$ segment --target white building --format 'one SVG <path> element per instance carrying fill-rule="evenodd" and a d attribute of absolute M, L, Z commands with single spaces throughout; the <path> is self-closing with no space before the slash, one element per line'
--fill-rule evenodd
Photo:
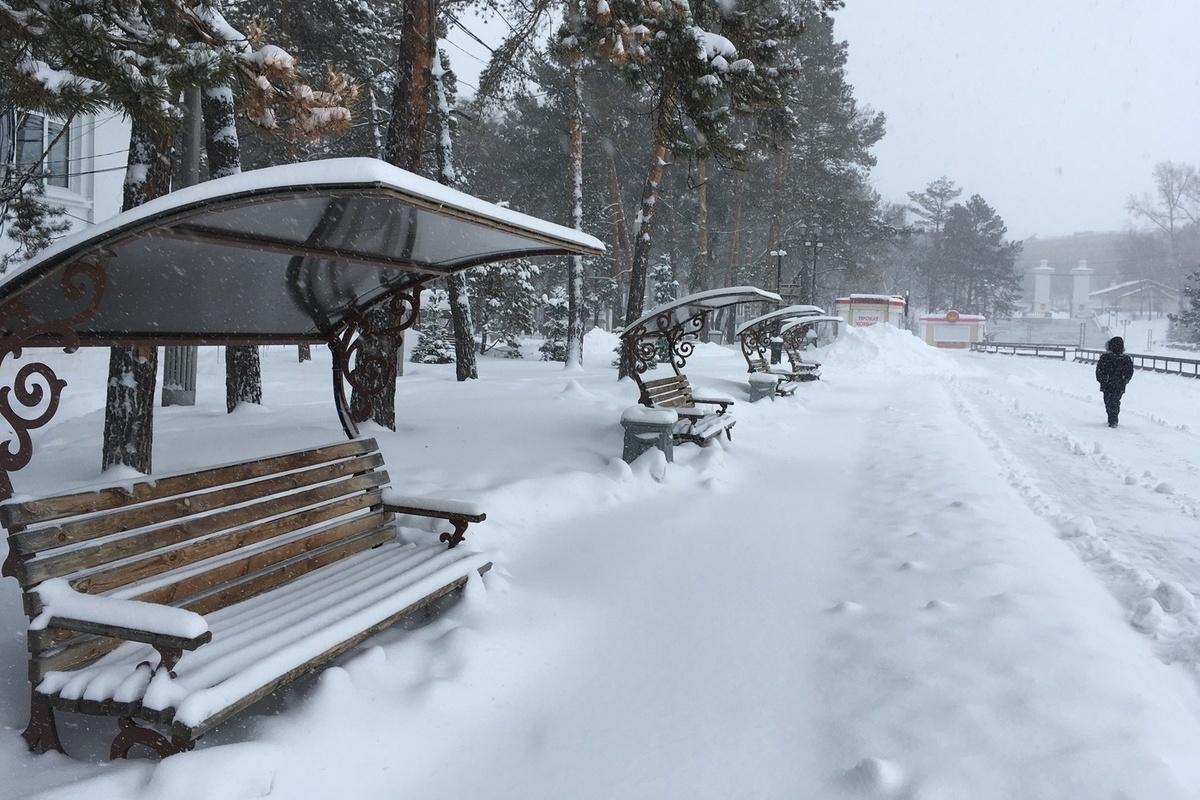
<path fill-rule="evenodd" d="M 41 114 L 20 112 L 0 114 L 0 180 L 25 171 L 46 153 L 41 169 L 46 201 L 63 208 L 73 232 L 110 218 L 120 211 L 130 129 L 129 120 L 116 112 L 77 116 L 64 128 L 64 122 Z M 17 248 L 9 238 L 3 237 L 0 241 L 0 252 L 11 252 Z"/>

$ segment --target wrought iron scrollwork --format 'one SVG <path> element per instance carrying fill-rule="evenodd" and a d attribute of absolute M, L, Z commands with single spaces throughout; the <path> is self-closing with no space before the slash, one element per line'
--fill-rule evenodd
<path fill-rule="evenodd" d="M 64 271 L 59 288 L 64 298 L 83 305 L 74 316 L 62 320 L 36 321 L 27 305 L 17 300 L 0 307 L 0 364 L 21 359 L 25 347 L 48 340 L 56 341 L 67 352 L 73 352 L 80 346 L 75 326 L 93 316 L 102 302 L 106 288 L 108 254 L 100 253 L 91 261 L 79 260 L 72 263 Z M 11 385 L 0 387 L 0 416 L 12 429 L 14 435 L 0 444 L 0 499 L 11 497 L 12 487 L 8 474 L 26 466 L 32 458 L 33 446 L 30 432 L 44 426 L 55 416 L 66 381 L 60 379 L 48 364 L 30 361 L 17 370 Z"/>
<path fill-rule="evenodd" d="M 762 322 L 746 329 L 740 334 L 741 348 L 744 356 L 749 360 L 756 358 L 766 358 L 770 347 L 771 340 L 777 324 L 776 319 Z"/>
<path fill-rule="evenodd" d="M 633 356 L 634 369 L 639 374 L 643 374 L 664 358 L 669 360 L 676 372 L 680 371 L 694 351 L 696 341 L 704 327 L 708 312 L 702 312 L 680 322 L 673 308 L 655 316 L 625 336 L 627 345 Z"/>
<path fill-rule="evenodd" d="M 357 436 L 358 424 L 370 418 L 370 397 L 378 396 L 395 378 L 395 371 L 387 360 L 370 352 L 366 346 L 367 339 L 390 339 L 398 348 L 402 333 L 415 323 L 420 308 L 420 286 L 389 294 L 385 299 L 347 319 L 344 325 L 329 343 L 334 359 L 335 400 L 344 429 L 349 437 Z M 352 389 L 348 400 L 347 385 Z"/>

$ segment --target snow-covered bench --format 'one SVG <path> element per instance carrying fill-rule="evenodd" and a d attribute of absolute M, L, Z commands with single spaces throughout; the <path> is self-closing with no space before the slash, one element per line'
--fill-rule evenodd
<path fill-rule="evenodd" d="M 669 408 L 675 411 L 679 418 L 673 432 L 675 441 L 690 441 L 701 445 L 723 433 L 730 439 L 735 420 L 727 411 L 728 407 L 734 404 L 733 398 L 715 393 L 700 396 L 694 393 L 685 374 L 678 374 L 667 377 L 643 382 L 642 403 L 651 408 Z M 699 406 L 712 406 L 716 408 L 703 408 Z"/>
<path fill-rule="evenodd" d="M 203 733 L 298 677 L 327 662 L 377 632 L 457 589 L 492 566 L 485 556 L 457 546 L 468 523 L 486 518 L 474 505 L 458 501 L 430 501 L 391 494 L 375 441 L 357 440 L 189 473 L 75 494 L 0 505 L 0 520 L 9 532 L 9 555 L 3 570 L 21 583 L 29 626 L 31 720 L 23 735 L 32 751 L 62 750 L 54 718 L 55 710 L 117 717 L 120 730 L 111 746 L 110 757 L 125 757 L 132 746 L 142 744 L 165 756 L 191 749 Z M 424 543 L 406 542 L 398 536 L 396 513 L 445 519 L 455 526 L 439 543 L 419 534 Z"/>
<path fill-rule="evenodd" d="M 785 349 L 793 372 L 797 374 L 797 381 L 811 381 L 820 379 L 820 362 L 803 359 L 800 349 L 793 344 L 788 344 Z"/>
<path fill-rule="evenodd" d="M 751 402 L 770 396 L 790 396 L 796 391 L 796 381 L 807 379 L 803 375 L 807 374 L 780 367 L 772 367 L 766 358 L 748 358 L 750 376 Z"/>

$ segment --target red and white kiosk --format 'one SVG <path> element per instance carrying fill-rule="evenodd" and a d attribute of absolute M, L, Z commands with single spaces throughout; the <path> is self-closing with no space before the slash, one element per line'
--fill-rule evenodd
<path fill-rule="evenodd" d="M 929 314 L 920 316 L 921 337 L 926 343 L 939 348 L 958 349 L 968 349 L 971 344 L 983 340 L 986 320 L 985 316 L 962 314 L 952 310 L 942 314 Z"/>
<path fill-rule="evenodd" d="M 904 327 L 905 297 L 892 295 L 853 294 L 835 300 L 836 313 L 851 327 L 867 327 L 882 323 L 890 324 L 897 327 Z"/>

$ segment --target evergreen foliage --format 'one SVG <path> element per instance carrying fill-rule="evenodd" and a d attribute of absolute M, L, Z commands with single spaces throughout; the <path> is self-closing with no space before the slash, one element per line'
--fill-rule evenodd
<path fill-rule="evenodd" d="M 499 345 L 506 346 L 505 356 L 511 358 L 522 358 L 521 338 L 536 331 L 535 311 L 539 302 L 538 287 L 541 270 L 528 260 L 514 260 L 486 265 L 470 271 L 469 280 L 472 315 L 480 340 L 480 353 L 485 353 Z"/>
<path fill-rule="evenodd" d="M 541 360 L 565 362 L 568 354 L 566 342 L 568 319 L 568 302 L 562 290 L 557 290 L 553 296 L 543 294 L 541 301 L 544 318 L 542 326 L 544 341 L 538 348 L 542 355 Z"/>
<path fill-rule="evenodd" d="M 18 245 L 17 251 L 0 256 L 0 273 L 6 272 L 9 267 L 26 260 L 50 245 L 54 239 L 68 231 L 72 225 L 64 217 L 64 208 L 47 203 L 44 198 L 44 191 L 40 182 L 34 182 L 21 194 L 17 195 L 4 211 L 3 227 L 7 236 Z"/>
<path fill-rule="evenodd" d="M 1168 314 L 1171 324 L 1171 331 L 1173 340 L 1189 343 L 1200 343 L 1200 268 L 1189 274 L 1185 282 L 1182 293 L 1186 305 L 1182 304 L 1180 314 Z"/>

